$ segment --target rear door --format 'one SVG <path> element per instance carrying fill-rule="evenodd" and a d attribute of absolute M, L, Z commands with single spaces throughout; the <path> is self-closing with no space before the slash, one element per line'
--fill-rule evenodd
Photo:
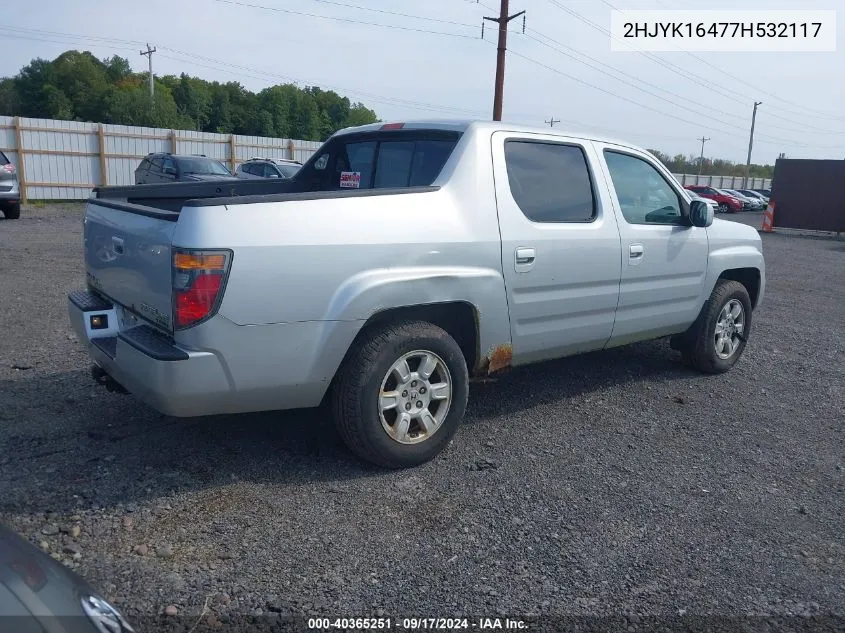
<path fill-rule="evenodd" d="M 618 310 L 610 345 L 620 345 L 684 331 L 694 320 L 702 306 L 698 303 L 707 270 L 709 246 L 706 228 L 691 227 L 686 217 L 689 205 L 676 181 L 667 170 L 649 155 L 642 151 L 610 144 L 597 144 L 602 156 L 601 166 L 606 183 L 610 190 L 622 241 L 622 269 Z"/>
<path fill-rule="evenodd" d="M 617 303 L 620 277 L 620 238 L 615 217 L 606 187 L 598 186 L 601 176 L 594 173 L 595 151 L 590 142 L 553 135 L 495 132 L 492 138 L 493 166 L 501 235 L 503 271 L 507 289 L 513 347 L 513 362 L 517 364 L 558 357 L 602 348 L 611 336 Z"/>

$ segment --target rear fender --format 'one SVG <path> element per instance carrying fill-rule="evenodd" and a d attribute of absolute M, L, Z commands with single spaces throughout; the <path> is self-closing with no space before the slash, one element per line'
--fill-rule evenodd
<path fill-rule="evenodd" d="M 488 351 L 511 345 L 510 324 L 503 277 L 500 271 L 476 267 L 402 267 L 366 271 L 348 278 L 337 290 L 330 301 L 324 318 L 329 321 L 359 321 L 362 325 L 375 314 L 391 309 L 449 302 L 464 302 L 474 307 L 478 320 L 478 343 L 479 359 L 488 356 Z"/>

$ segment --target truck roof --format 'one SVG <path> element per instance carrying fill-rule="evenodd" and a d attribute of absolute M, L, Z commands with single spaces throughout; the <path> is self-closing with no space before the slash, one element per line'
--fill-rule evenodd
<path fill-rule="evenodd" d="M 522 125 L 513 123 L 476 120 L 448 119 L 422 119 L 392 122 L 388 121 L 342 129 L 334 135 L 342 135 L 361 132 L 375 132 L 384 129 L 420 129 L 449 130 L 463 132 L 473 129 L 477 131 L 501 131 L 533 133 L 562 136 L 598 141 L 621 145 L 633 145 L 632 143 L 590 132 L 564 129 Z"/>

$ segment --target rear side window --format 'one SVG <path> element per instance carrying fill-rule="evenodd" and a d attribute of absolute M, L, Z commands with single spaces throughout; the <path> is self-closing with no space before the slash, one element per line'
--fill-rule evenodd
<path fill-rule="evenodd" d="M 155 157 L 150 160 L 150 171 L 156 172 L 160 172 L 162 169 L 163 160 L 162 157 Z"/>
<path fill-rule="evenodd" d="M 328 143 L 324 150 L 296 173 L 296 181 L 304 188 L 311 190 L 331 190 L 410 187 L 429 186 L 438 177 L 460 138 L 460 134 L 440 131 L 416 131 L 397 134 L 371 134 L 364 136 L 339 137 Z"/>
<path fill-rule="evenodd" d="M 506 141 L 505 146 L 505 158 L 510 188 L 513 198 L 525 216 L 533 222 L 544 223 L 588 222 L 596 217 L 596 206 L 592 183 L 584 152 L 580 147 L 555 143 L 528 141 Z"/>
<path fill-rule="evenodd" d="M 10 163 L 9 159 L 6 156 L 1 150 L 0 153 L 0 165 L 6 165 Z"/>

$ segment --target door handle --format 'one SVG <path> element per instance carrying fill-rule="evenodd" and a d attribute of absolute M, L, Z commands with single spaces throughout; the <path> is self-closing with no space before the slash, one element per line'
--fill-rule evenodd
<path fill-rule="evenodd" d="M 124 254 L 124 241 L 122 238 L 115 236 L 112 237 L 113 248 L 114 252 L 118 255 Z"/>
<path fill-rule="evenodd" d="M 517 248 L 515 254 L 515 258 L 516 264 L 521 265 L 526 265 L 530 264 L 534 262 L 536 256 L 535 249 L 531 248 Z"/>
<path fill-rule="evenodd" d="M 642 244 L 630 244 L 629 247 L 629 257 L 632 259 L 637 259 L 642 258 L 644 251 Z"/>

